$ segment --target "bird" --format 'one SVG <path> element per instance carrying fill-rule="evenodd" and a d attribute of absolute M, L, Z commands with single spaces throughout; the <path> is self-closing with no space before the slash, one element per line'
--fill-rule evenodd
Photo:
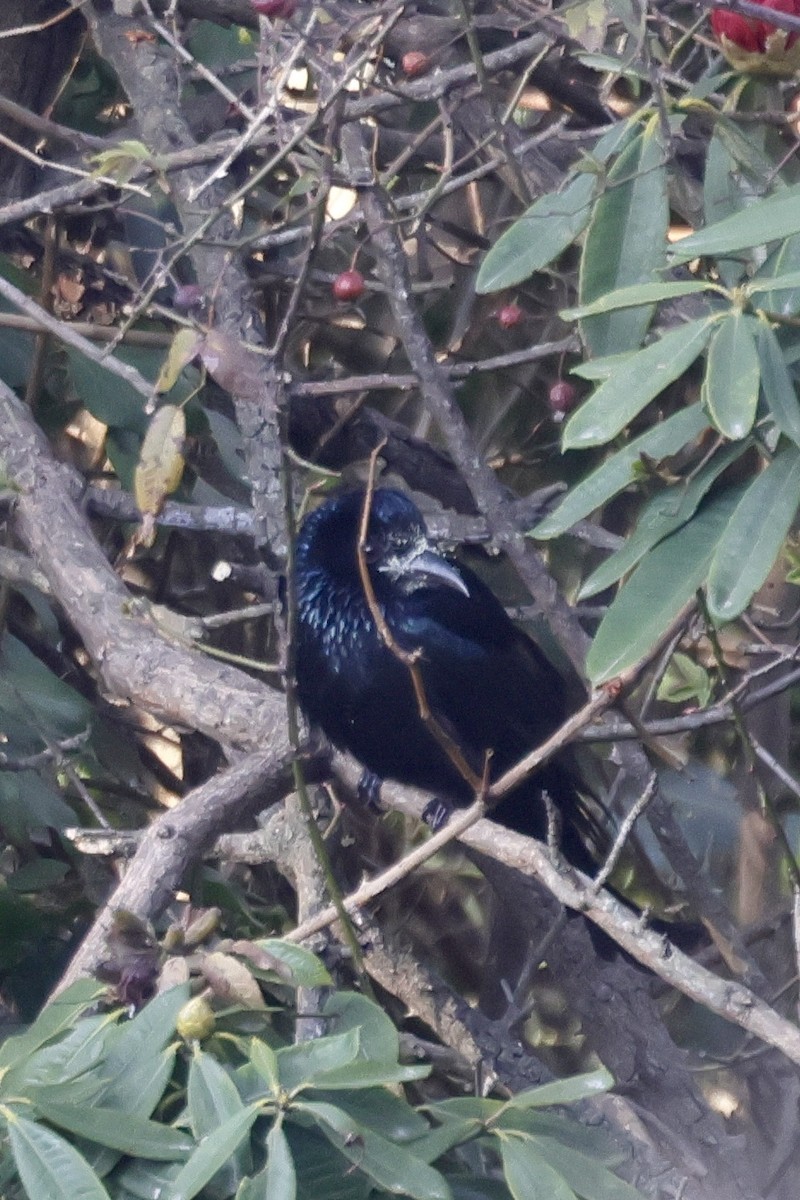
<path fill-rule="evenodd" d="M 372 494 L 364 552 L 374 600 L 396 645 L 407 654 L 416 653 L 425 696 L 438 725 L 455 743 L 478 778 L 488 762 L 490 780 L 494 780 L 557 730 L 570 712 L 564 680 L 536 643 L 511 620 L 498 598 L 470 568 L 438 550 L 429 537 L 422 515 L 413 500 L 398 488 L 378 487 Z M 319 727 L 335 747 L 350 752 L 364 768 L 359 793 L 375 802 L 383 779 L 426 789 L 434 798 L 424 814 L 433 827 L 443 824 L 452 808 L 471 803 L 476 793 L 423 721 L 408 668 L 378 628 L 359 571 L 357 548 L 364 493 L 363 488 L 337 493 L 304 518 L 295 548 L 295 673 L 298 701 L 311 726 Z M 542 794 L 545 789 L 563 818 L 564 853 L 577 865 L 587 870 L 586 841 L 595 839 L 595 817 L 588 818 L 571 763 L 551 759 L 492 809 L 492 820 L 540 839 L 547 832 L 547 811 Z"/>

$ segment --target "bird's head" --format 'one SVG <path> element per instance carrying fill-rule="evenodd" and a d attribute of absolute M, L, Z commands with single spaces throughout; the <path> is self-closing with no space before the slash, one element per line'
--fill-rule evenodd
<path fill-rule="evenodd" d="M 380 488 L 373 495 L 364 553 L 376 591 L 379 596 L 388 586 L 407 594 L 422 587 L 451 587 L 469 596 L 468 588 L 457 567 L 435 550 L 428 537 L 422 516 L 415 504 L 403 493 L 394 489 Z M 334 497 L 308 517 L 301 531 L 298 548 L 301 558 L 311 559 L 339 578 L 357 569 L 357 546 L 364 496 L 363 489 Z"/>

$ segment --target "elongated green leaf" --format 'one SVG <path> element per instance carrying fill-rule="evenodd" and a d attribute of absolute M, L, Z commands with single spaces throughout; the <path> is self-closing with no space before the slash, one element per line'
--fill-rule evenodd
<path fill-rule="evenodd" d="M 243 1143 L 261 1110 L 261 1102 L 255 1102 L 233 1115 L 204 1137 L 195 1151 L 178 1174 L 165 1200 L 192 1200 L 225 1165 Z"/>
<path fill-rule="evenodd" d="M 623 363 L 581 406 L 565 425 L 562 442 L 564 449 L 584 448 L 604 444 L 612 439 L 667 386 L 682 375 L 700 354 L 711 336 L 717 317 L 709 317 L 690 322 L 673 330 Z"/>
<path fill-rule="evenodd" d="M 278 1068 L 281 1086 L 289 1091 L 312 1082 L 319 1076 L 353 1064 L 359 1053 L 359 1033 L 356 1028 L 343 1033 L 299 1043 L 277 1051 Z"/>
<path fill-rule="evenodd" d="M 296 1105 L 297 1110 L 306 1113 L 314 1119 L 320 1129 L 329 1139 L 358 1169 L 370 1177 L 381 1187 L 391 1192 L 412 1197 L 416 1200 L 451 1200 L 449 1187 L 441 1174 L 413 1154 L 411 1150 L 393 1143 L 354 1121 L 347 1113 L 333 1104 L 302 1101 Z"/>
<path fill-rule="evenodd" d="M 332 983 L 331 976 L 319 958 L 305 947 L 289 943 L 279 938 L 267 938 L 258 940 L 255 944 L 280 961 L 291 971 L 291 981 L 294 986 L 311 987 L 323 987 Z M 241 474 L 241 459 L 238 467 Z M 216 414 L 208 414 L 209 418 Z"/>
<path fill-rule="evenodd" d="M 794 444 L 783 448 L 765 470 L 751 483 L 732 516 L 713 556 L 708 581 L 708 603 L 711 614 L 718 620 L 731 620 L 740 614 L 766 578 L 780 552 L 796 514 L 800 500 L 800 452 Z"/>
<path fill-rule="evenodd" d="M 94 980 L 82 979 L 72 984 L 59 997 L 48 1004 L 37 1019 L 24 1034 L 7 1038 L 0 1046 L 0 1069 L 5 1070 L 25 1060 L 37 1050 L 71 1028 L 82 1012 L 89 1008 L 106 989 Z"/>
<path fill-rule="evenodd" d="M 296 1171 L 291 1151 L 285 1134 L 280 1123 L 277 1119 L 271 1128 L 267 1137 L 267 1162 L 265 1170 L 265 1196 L 272 1200 L 295 1200 L 297 1189 Z"/>
<path fill-rule="evenodd" d="M 226 1069 L 210 1055 L 197 1048 L 194 1052 L 190 1066 L 187 1090 L 188 1112 L 193 1133 L 198 1140 L 238 1113 L 245 1107 L 238 1090 Z"/>
<path fill-rule="evenodd" d="M 754 166 L 761 158 L 754 145 L 751 151 L 750 142 L 725 118 L 717 122 L 707 148 L 703 184 L 704 218 L 706 225 L 720 221 L 756 202 L 763 194 L 763 181 L 772 171 L 768 166 L 758 174 Z M 738 283 L 747 270 L 747 263 L 740 259 L 720 259 L 716 265 L 721 281 L 730 287 Z"/>
<path fill-rule="evenodd" d="M 758 329 L 757 342 L 761 372 L 761 384 L 766 402 L 778 428 L 794 443 L 800 447 L 800 407 L 794 382 L 787 367 L 781 347 L 773 330 L 765 322 L 761 322 Z"/>
<path fill-rule="evenodd" d="M 36 1110 L 50 1122 L 74 1134 L 99 1144 L 129 1154 L 159 1160 L 171 1161 L 187 1157 L 194 1143 L 184 1134 L 168 1126 L 126 1113 L 123 1120 L 119 1110 L 90 1105 L 82 1106 L 52 1102 L 39 1096 L 36 1102 Z"/>
<path fill-rule="evenodd" d="M 629 351 L 623 353 L 611 355 L 602 358 L 588 359 L 572 368 L 570 373 L 584 379 L 595 382 L 601 382 L 607 379 L 622 365 L 633 358 L 638 351 Z"/>
<path fill-rule="evenodd" d="M 469 1140 L 481 1132 L 482 1126 L 478 1119 L 461 1119 L 455 1118 L 446 1121 L 437 1127 L 429 1130 L 425 1135 L 414 1139 L 408 1148 L 424 1161 L 430 1163 L 435 1161 L 454 1147 Z"/>
<path fill-rule="evenodd" d="M 579 598 L 584 599 L 597 594 L 615 583 L 635 566 L 650 549 L 683 525 L 693 516 L 699 504 L 713 483 L 726 468 L 744 453 L 747 444 L 739 443 L 728 447 L 717 453 L 706 466 L 685 483 L 679 484 L 653 496 L 643 508 L 634 531 L 627 538 L 623 546 L 608 557 L 587 579 L 580 589 Z"/>
<path fill-rule="evenodd" d="M 257 1072 L 268 1085 L 271 1093 L 277 1093 L 279 1089 L 279 1074 L 277 1057 L 275 1051 L 262 1040 L 253 1038 L 250 1043 L 250 1061 Z"/>
<path fill-rule="evenodd" d="M 589 1196 L 593 1200 L 643 1200 L 642 1193 L 604 1167 L 595 1160 L 550 1137 L 534 1135 L 531 1140 L 534 1149 L 567 1183 L 581 1197 Z"/>
<path fill-rule="evenodd" d="M 513 1096 L 508 1105 L 513 1108 L 537 1108 L 552 1105 L 565 1105 L 609 1091 L 614 1085 L 613 1077 L 605 1068 L 581 1074 L 528 1089 Z"/>
<path fill-rule="evenodd" d="M 708 503 L 682 528 L 662 541 L 645 557 L 619 592 L 600 624 L 587 657 L 586 668 L 589 677 L 595 686 L 613 678 L 622 671 L 639 663 L 651 654 L 673 622 L 690 602 L 706 578 L 716 547 L 742 494 L 741 489 L 732 489 Z"/>
<path fill-rule="evenodd" d="M 560 535 L 584 518 L 634 481 L 637 467 L 643 453 L 652 458 L 657 458 L 672 454 L 699 436 L 709 425 L 701 405 L 697 404 L 679 412 L 632 441 L 590 474 L 567 494 L 558 507 L 534 528 L 532 536 L 545 539 Z"/>
<path fill-rule="evenodd" d="M 31 1095 L 38 1089 L 42 1089 L 55 1100 L 60 1089 L 77 1088 L 81 1093 L 78 1098 L 68 1094 L 66 1098 L 76 1102 L 83 1102 L 99 1092 L 102 1086 L 102 1077 L 91 1072 L 103 1054 L 110 1027 L 114 1022 L 114 1018 L 106 1014 L 101 1016 L 81 1018 L 65 1036 L 40 1048 L 22 1060 L 17 1067 L 5 1068 L 0 1083 L 0 1096 Z"/>
<path fill-rule="evenodd" d="M 756 304 L 768 312 L 783 316 L 794 316 L 800 305 L 800 233 L 783 240 L 768 257 L 751 280 L 745 285 L 748 295 L 755 297 Z"/>
<path fill-rule="evenodd" d="M 476 291 L 480 294 L 495 292 L 522 282 L 557 258 L 584 229 L 591 215 L 591 206 L 598 187 L 598 176 L 582 172 L 568 182 L 562 191 L 540 197 L 498 240 L 488 253 L 481 266 L 476 283 Z"/>
<path fill-rule="evenodd" d="M 745 291 L 750 297 L 772 291 L 794 290 L 800 287 L 800 269 L 772 278 L 755 278 L 745 285 Z"/>
<path fill-rule="evenodd" d="M 577 1200 L 574 1193 L 561 1174 L 544 1161 L 530 1138 L 523 1135 L 506 1135 L 499 1137 L 504 1177 L 514 1200 Z"/>
<path fill-rule="evenodd" d="M 782 190 L 775 195 L 759 201 L 744 210 L 715 223 L 680 241 L 671 251 L 673 262 L 685 262 L 700 256 L 725 255 L 788 237 L 800 231 L 800 185 L 795 184 Z"/>
<path fill-rule="evenodd" d="M 211 1056 L 198 1048 L 194 1052 L 190 1066 L 187 1090 L 188 1112 L 192 1130 L 197 1140 L 213 1139 L 218 1129 L 231 1123 L 231 1128 L 236 1129 L 235 1120 L 247 1110 L 232 1079 L 224 1067 Z M 219 1168 L 221 1172 L 219 1182 L 232 1194 L 253 1168 L 249 1143 L 239 1145 L 244 1139 L 240 1138 L 238 1143 L 225 1157 Z"/>
<path fill-rule="evenodd" d="M 754 319 L 739 312 L 734 312 L 719 325 L 710 343 L 702 392 L 702 397 L 715 426 L 722 435 L 732 440 L 744 438 L 751 430 L 755 419 L 760 383 L 760 364 L 755 339 L 757 324 Z"/>
<path fill-rule="evenodd" d="M 711 290 L 719 291 L 718 286 L 709 282 L 691 281 L 658 281 L 631 285 L 607 293 L 590 303 L 562 310 L 559 316 L 566 321 L 578 320 L 591 316 L 625 308 L 651 304 L 666 300 Z"/>
<path fill-rule="evenodd" d="M 665 263 L 668 211 L 664 146 L 661 142 L 659 120 L 655 116 L 622 153 L 608 174 L 605 189 L 595 205 L 587 232 L 581 262 L 579 289 L 580 303 L 585 306 L 628 285 L 654 281 L 654 273 Z M 637 347 L 643 338 L 652 316 L 652 306 L 645 304 L 601 313 L 583 320 L 581 329 L 594 357 Z"/>
<path fill-rule="evenodd" d="M 26 1192 L 34 1200 L 109 1200 L 106 1189 L 84 1158 L 67 1142 L 56 1133 L 25 1118 L 15 1116 L 8 1124 L 8 1134 L 15 1163 Z"/>
<path fill-rule="evenodd" d="M 372 1063 L 365 1061 L 357 1061 L 346 1067 L 314 1075 L 313 1084 L 315 1088 L 332 1091 L 366 1089 L 426 1078 L 431 1072 L 430 1066 L 426 1064 L 413 1065 Z"/>
<path fill-rule="evenodd" d="M 397 1064 L 400 1050 L 399 1038 L 396 1026 L 379 1005 L 367 997 L 353 992 L 335 991 L 326 1000 L 324 1010 L 326 1018 L 334 1018 L 331 1028 L 339 1032 L 357 1029 L 361 1056 L 376 1064 Z"/>

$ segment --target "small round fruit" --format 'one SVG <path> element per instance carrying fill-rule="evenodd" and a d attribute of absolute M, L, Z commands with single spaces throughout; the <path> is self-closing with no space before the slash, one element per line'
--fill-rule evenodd
<path fill-rule="evenodd" d="M 577 399 L 577 388 L 570 382 L 563 380 L 559 380 L 550 387 L 548 395 L 548 405 L 554 420 L 561 421 L 573 408 Z"/>
<path fill-rule="evenodd" d="M 401 62 L 401 67 L 404 74 L 409 78 L 416 78 L 425 74 L 429 71 L 431 65 L 431 61 L 428 55 L 421 51 L 408 51 L 403 56 Z"/>
<path fill-rule="evenodd" d="M 502 328 L 509 329 L 514 327 L 519 324 L 524 315 L 523 311 L 517 304 L 509 303 L 500 308 L 496 314 L 498 322 Z"/>
<path fill-rule="evenodd" d="M 357 300 L 364 293 L 365 283 L 363 275 L 357 269 L 353 268 L 339 274 L 332 283 L 333 296 L 339 301 L 350 302 Z"/>

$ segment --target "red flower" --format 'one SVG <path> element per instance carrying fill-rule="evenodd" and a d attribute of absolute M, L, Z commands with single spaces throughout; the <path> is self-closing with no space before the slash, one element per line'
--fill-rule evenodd
<path fill-rule="evenodd" d="M 777 75 L 792 75 L 800 66 L 800 48 L 790 53 L 798 42 L 800 33 L 781 29 L 767 19 L 756 18 L 726 9 L 718 8 L 712 12 L 711 21 L 713 30 L 728 61 L 738 70 Z M 800 17 L 800 0 L 752 0 L 765 10 Z"/>

